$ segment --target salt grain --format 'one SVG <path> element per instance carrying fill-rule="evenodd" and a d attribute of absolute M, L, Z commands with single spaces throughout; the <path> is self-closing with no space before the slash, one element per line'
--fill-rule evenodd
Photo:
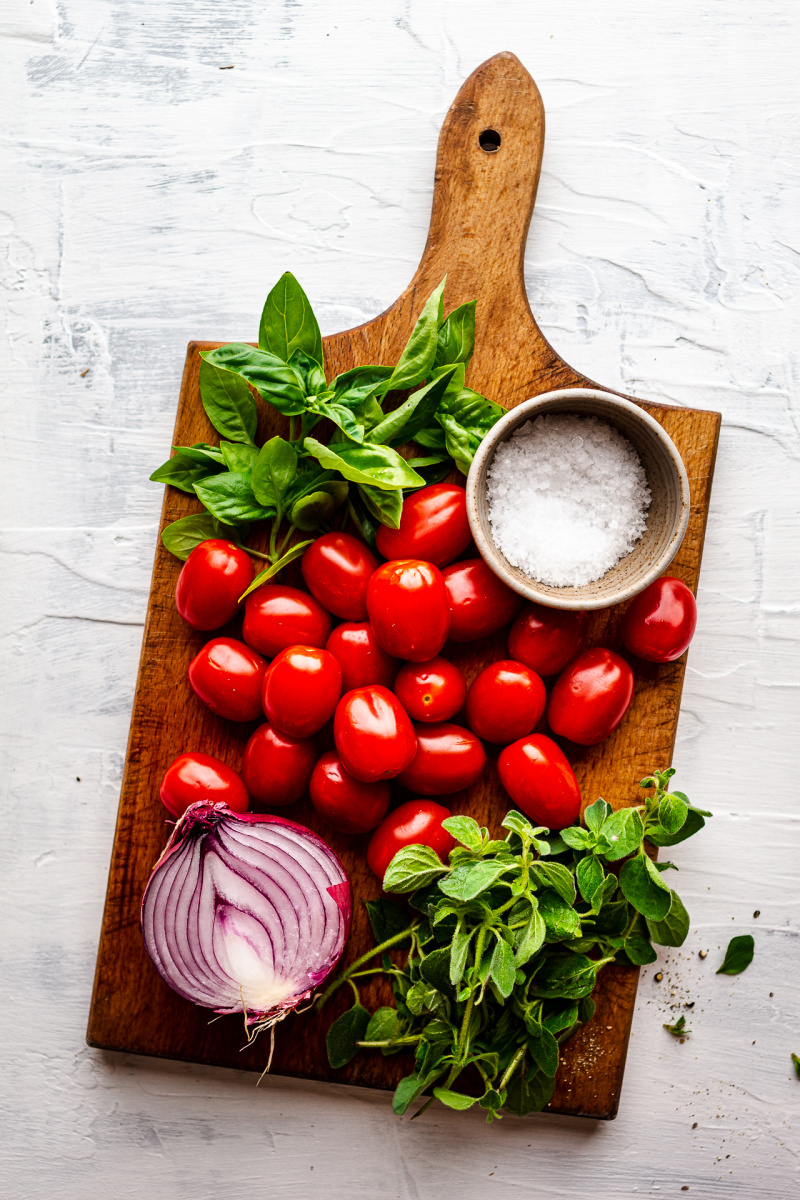
<path fill-rule="evenodd" d="M 597 580 L 631 550 L 646 529 L 646 516 L 651 497 L 643 467 L 634 446 L 615 428 L 598 418 L 561 414 L 540 416 L 520 426 L 509 439 L 498 445 L 487 473 L 488 513 L 494 541 L 510 563 L 535 580 L 553 586 L 582 586 Z"/>

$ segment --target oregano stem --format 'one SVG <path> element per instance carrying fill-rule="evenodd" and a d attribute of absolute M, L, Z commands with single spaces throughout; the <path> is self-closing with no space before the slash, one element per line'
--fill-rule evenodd
<path fill-rule="evenodd" d="M 344 982 L 350 982 L 350 976 L 354 974 L 358 968 L 371 959 L 398 944 L 413 933 L 419 925 L 418 920 L 406 929 L 386 940 L 382 943 L 367 952 L 351 964 L 349 968 L 334 980 L 316 1000 L 316 1007 L 321 1008 L 333 992 Z"/>

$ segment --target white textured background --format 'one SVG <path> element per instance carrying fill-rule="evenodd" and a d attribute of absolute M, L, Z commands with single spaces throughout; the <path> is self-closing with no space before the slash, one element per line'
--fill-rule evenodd
<path fill-rule="evenodd" d="M 800 15 L 793 0 L 603 0 L 157 0 L 4 0 L 0 6 L 2 413 L 3 836 L 0 842 L 3 1013 L 0 1194 L 6 1199 L 287 1198 L 441 1200 L 650 1195 L 782 1200 L 798 1196 L 800 1089 L 789 1054 L 800 1053 L 798 823 L 798 371 Z M 82 1043 L 162 488 L 146 481 L 168 450 L 187 339 L 254 337 L 264 292 L 285 268 L 301 277 L 328 333 L 375 315 L 407 284 L 425 240 L 438 127 L 461 82 L 486 56 L 512 48 L 537 79 L 547 109 L 548 142 L 525 270 L 533 308 L 558 351 L 591 377 L 641 396 L 722 410 L 723 430 L 677 754 L 680 785 L 716 815 L 706 834 L 674 852 L 694 926 L 686 945 L 643 973 L 619 1118 L 610 1125 L 543 1117 L 486 1127 L 480 1115 L 432 1111 L 414 1125 L 392 1117 L 387 1096 L 272 1079 L 256 1091 L 253 1076 L 92 1052 Z M 754 931 L 756 961 L 736 980 L 713 974 L 729 936 Z M 687 1044 L 672 1041 L 661 1024 L 694 1000 Z"/>

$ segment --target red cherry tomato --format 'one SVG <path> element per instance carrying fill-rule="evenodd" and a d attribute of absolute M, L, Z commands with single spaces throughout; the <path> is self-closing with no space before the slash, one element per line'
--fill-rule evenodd
<path fill-rule="evenodd" d="M 326 650 L 308 646 L 292 646 L 280 652 L 268 667 L 263 681 L 262 700 L 264 714 L 277 731 L 298 738 L 306 738 L 318 732 L 332 717 L 341 694 L 342 672 L 338 661 Z"/>
<path fill-rule="evenodd" d="M 465 488 L 454 484 L 442 483 L 423 488 L 405 498 L 399 528 L 395 530 L 383 525 L 379 527 L 376 538 L 377 549 L 387 559 L 420 559 L 441 567 L 450 563 L 467 548 L 472 538 L 466 511 Z"/>
<path fill-rule="evenodd" d="M 548 723 L 554 732 L 581 745 L 594 745 L 606 738 L 619 726 L 632 701 L 634 690 L 634 676 L 627 662 L 614 652 L 605 648 L 595 648 L 582 652 L 558 678 L 550 695 L 547 711 Z"/>
<path fill-rule="evenodd" d="M 320 758 L 313 771 L 309 786 L 310 797 L 315 810 L 336 829 L 349 834 L 360 834 L 375 828 L 386 815 L 390 799 L 390 786 L 388 782 L 367 783 L 357 779 L 347 772 L 335 751 L 329 751 Z"/>
<path fill-rule="evenodd" d="M 193 659 L 188 668 L 189 681 L 198 698 L 218 715 L 233 721 L 250 721 L 262 717 L 261 690 L 267 663 L 262 657 L 241 641 L 232 638 L 218 637 L 208 642 Z"/>
<path fill-rule="evenodd" d="M 407 845 L 418 844 L 430 847 L 445 862 L 450 851 L 455 845 L 455 840 L 441 825 L 451 814 L 448 809 L 433 801 L 419 799 L 401 804 L 388 815 L 375 831 L 370 841 L 367 852 L 367 861 L 373 872 L 382 880 L 388 867 L 398 850 Z"/>
<path fill-rule="evenodd" d="M 312 594 L 329 612 L 352 621 L 363 621 L 367 616 L 366 593 L 369 579 L 379 562 L 364 543 L 348 533 L 332 532 L 318 537 L 306 551 L 301 561 L 301 570 L 306 584 Z"/>
<path fill-rule="evenodd" d="M 298 589 L 283 585 L 264 584 L 246 599 L 242 638 L 259 652 L 271 658 L 290 645 L 324 646 L 331 631 L 331 617 L 313 597 Z"/>
<path fill-rule="evenodd" d="M 253 798 L 265 805 L 282 806 L 297 800 L 307 792 L 309 780 L 317 757 L 317 747 L 313 738 L 297 738 L 280 733 L 266 722 L 256 730 L 248 741 L 244 754 L 241 772 L 242 778 L 248 791 Z"/>
<path fill-rule="evenodd" d="M 168 769 L 161 783 L 160 799 L 173 817 L 179 818 L 190 805 L 198 801 L 223 802 L 236 812 L 246 812 L 249 808 L 249 798 L 246 788 L 239 775 L 219 759 L 202 753 L 184 753 L 177 758 Z"/>
<path fill-rule="evenodd" d="M 355 623 L 349 622 L 340 625 L 333 630 L 325 647 L 339 662 L 343 673 L 342 693 L 373 684 L 391 688 L 399 667 L 399 661 L 388 654 L 377 644 L 370 622 Z"/>
<path fill-rule="evenodd" d="M 438 654 L 447 638 L 450 627 L 450 614 L 444 582 L 437 567 L 421 560 L 406 559 L 387 562 L 376 570 L 370 580 L 367 593 L 367 607 L 376 640 L 387 653 L 416 662 L 426 661 Z"/>
<path fill-rule="evenodd" d="M 529 667 L 542 676 L 556 675 L 577 655 L 584 646 L 588 630 L 589 616 L 588 612 L 560 610 L 529 602 L 514 622 L 508 635 L 508 648 L 510 656 Z"/>
<path fill-rule="evenodd" d="M 400 670 L 395 681 L 394 691 L 404 708 L 412 719 L 424 722 L 436 722 L 447 721 L 457 713 L 463 705 L 467 694 L 466 680 L 459 668 L 442 657 L 436 657 L 426 662 L 405 664 Z"/>
<path fill-rule="evenodd" d="M 514 803 L 537 824 L 555 831 L 573 824 L 579 819 L 581 804 L 580 788 L 571 767 L 564 754 L 554 741 L 545 735 L 535 734 L 518 740 L 503 750 L 497 760 L 501 782 Z"/>
<path fill-rule="evenodd" d="M 627 611 L 623 627 L 622 638 L 626 648 L 644 660 L 659 663 L 671 662 L 680 657 L 688 647 L 695 632 L 697 617 L 696 601 L 690 589 L 681 581 L 672 577 L 663 577 L 656 580 L 634 599 Z"/>
<path fill-rule="evenodd" d="M 469 689 L 466 706 L 468 724 L 475 734 L 488 741 L 506 745 L 532 732 L 544 712 L 546 701 L 545 687 L 539 675 L 521 663 L 510 660 L 501 660 L 486 667 L 477 677 Z"/>
<path fill-rule="evenodd" d="M 346 770 L 361 781 L 374 782 L 395 777 L 412 761 L 416 752 L 416 739 L 411 721 L 394 695 L 382 686 L 369 686 L 353 690 L 343 696 L 338 705 L 334 717 L 334 738 L 337 750 Z"/>
<path fill-rule="evenodd" d="M 506 586 L 491 570 L 481 558 L 460 561 L 444 569 L 443 573 L 452 620 L 449 637 L 453 642 L 464 642 L 478 639 L 496 632 L 515 617 L 522 604 L 522 598 Z"/>
<path fill-rule="evenodd" d="M 468 788 L 481 776 L 486 763 L 486 755 L 480 740 L 471 732 L 456 724 L 444 723 L 437 725 L 416 724 L 414 728 L 417 739 L 417 751 L 411 763 L 398 777 L 398 783 L 410 790 L 425 795 L 442 795 Z"/>
<path fill-rule="evenodd" d="M 175 597 L 177 610 L 183 619 L 193 628 L 204 631 L 214 630 L 228 623 L 237 613 L 241 594 L 248 588 L 254 577 L 254 569 L 251 558 L 244 550 L 227 540 L 209 539 L 196 546 L 184 564 L 177 581 Z"/>

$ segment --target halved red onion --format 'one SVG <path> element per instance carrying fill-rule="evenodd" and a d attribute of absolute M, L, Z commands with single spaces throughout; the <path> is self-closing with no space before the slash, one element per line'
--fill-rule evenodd
<path fill-rule="evenodd" d="M 144 890 L 141 919 L 145 946 L 159 974 L 180 996 L 221 1013 L 245 1012 L 249 1024 L 269 1025 L 299 1005 L 327 976 L 339 959 L 349 932 L 352 907 L 350 885 L 339 860 L 327 844 L 309 829 L 280 817 L 254 813 L 236 814 L 223 803 L 198 802 L 190 806 L 179 821 Z"/>

